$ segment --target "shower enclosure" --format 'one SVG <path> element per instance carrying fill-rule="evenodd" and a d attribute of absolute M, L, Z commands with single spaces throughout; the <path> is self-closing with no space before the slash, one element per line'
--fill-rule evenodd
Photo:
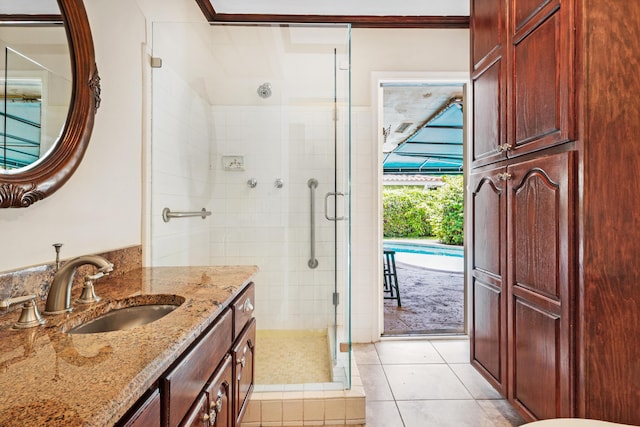
<path fill-rule="evenodd" d="M 350 387 L 349 173 L 350 155 L 350 27 L 343 25 L 215 25 L 187 23 L 156 23 L 153 27 L 153 48 L 150 107 L 152 111 L 150 146 L 147 155 L 147 263 L 151 265 L 258 265 L 260 270 L 256 278 L 256 316 L 258 324 L 256 383 L 277 384 L 333 383 L 335 387 Z M 211 211 L 211 216 L 182 218 L 166 222 L 161 218 L 164 207 L 176 211 Z M 307 376 L 314 362 L 329 375 Z M 284 372 L 285 376 L 274 379 L 268 376 Z"/>

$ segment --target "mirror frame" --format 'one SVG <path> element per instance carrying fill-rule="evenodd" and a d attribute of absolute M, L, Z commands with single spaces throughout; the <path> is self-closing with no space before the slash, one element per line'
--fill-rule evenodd
<path fill-rule="evenodd" d="M 94 46 L 86 11 L 82 0 L 57 0 L 67 36 L 72 73 L 72 90 L 70 106 L 64 128 L 52 151 L 32 165 L 15 171 L 0 171 L 0 208 L 27 207 L 57 191 L 71 176 L 80 164 L 88 145 L 93 128 L 95 114 L 100 104 L 100 79 L 95 62 Z M 38 21 L 37 17 L 0 15 L 0 20 L 15 21 Z M 46 15 L 42 22 L 50 21 Z"/>

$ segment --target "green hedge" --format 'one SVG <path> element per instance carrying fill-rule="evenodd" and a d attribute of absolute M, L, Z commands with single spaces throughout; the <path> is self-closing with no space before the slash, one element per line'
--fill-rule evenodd
<path fill-rule="evenodd" d="M 464 215 L 463 211 L 464 203 L 464 197 L 463 176 L 446 176 L 442 178 L 444 183 L 438 190 L 436 194 L 432 222 L 433 235 L 439 239 L 442 243 L 454 245 L 462 245 L 464 240 Z"/>
<path fill-rule="evenodd" d="M 415 187 L 391 187 L 383 189 L 383 220 L 384 238 L 415 238 L 436 237 L 441 242 L 446 244 L 459 245 L 463 244 L 463 226 L 464 222 L 463 211 L 464 199 L 463 176 L 443 176 L 443 187 L 432 190 L 425 190 Z"/>
<path fill-rule="evenodd" d="M 385 237 L 415 237 L 432 236 L 432 231 L 430 217 L 432 209 L 431 207 L 433 195 L 431 191 L 423 191 L 422 188 L 410 187 L 396 187 L 383 189 L 383 228 Z"/>

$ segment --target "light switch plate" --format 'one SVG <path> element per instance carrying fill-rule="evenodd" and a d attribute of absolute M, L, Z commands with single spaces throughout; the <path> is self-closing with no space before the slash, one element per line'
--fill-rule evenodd
<path fill-rule="evenodd" d="M 227 171 L 244 171 L 244 156 L 238 155 L 228 155 L 226 156 L 222 156 L 223 169 Z"/>

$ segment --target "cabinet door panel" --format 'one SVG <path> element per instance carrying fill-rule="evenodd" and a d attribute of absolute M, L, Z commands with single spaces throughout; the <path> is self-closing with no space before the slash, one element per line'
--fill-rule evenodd
<path fill-rule="evenodd" d="M 558 399 L 558 390 L 557 385 L 561 377 L 559 358 L 561 357 L 560 320 L 558 316 L 536 308 L 517 298 L 516 297 L 514 312 L 514 337 L 513 356 L 515 368 L 513 376 L 514 385 L 512 392 L 514 402 L 538 419 L 557 418 L 556 406 Z"/>
<path fill-rule="evenodd" d="M 574 152 L 564 152 L 512 165 L 507 170 L 511 177 L 508 183 L 508 249 L 509 253 L 508 286 L 509 370 L 511 374 L 509 397 L 512 402 L 535 419 L 572 416 L 571 374 L 573 370 L 571 343 L 574 335 L 571 307 L 573 299 L 574 274 L 573 215 L 575 187 Z"/>
<path fill-rule="evenodd" d="M 232 385 L 233 381 L 232 366 L 232 356 L 228 355 L 216 374 L 212 379 L 206 390 L 209 404 L 209 425 L 212 427 L 229 427 L 233 426 L 232 421 Z"/>
<path fill-rule="evenodd" d="M 511 178 L 509 182 L 508 220 L 510 272 L 510 285 L 525 288 L 558 301 L 567 297 L 570 275 L 570 261 L 573 255 L 571 234 L 573 227 L 574 171 L 573 151 L 540 158 L 510 166 L 507 170 Z"/>
<path fill-rule="evenodd" d="M 505 169 L 496 169 L 483 173 L 471 175 L 472 197 L 471 205 L 473 221 L 473 238 L 474 244 L 472 249 L 473 269 L 498 278 L 503 277 L 504 267 L 503 263 L 504 253 L 505 221 L 504 217 L 505 209 L 505 195 L 503 189 L 504 184 L 497 179 L 497 175 Z"/>
<path fill-rule="evenodd" d="M 503 106 L 505 85 L 504 84 L 503 62 L 501 58 L 473 77 L 473 95 L 474 99 L 473 108 L 473 155 L 472 162 L 475 167 L 504 159 L 506 154 L 498 149 L 504 142 L 504 117 Z"/>
<path fill-rule="evenodd" d="M 496 178 L 506 170 L 499 168 L 470 175 L 471 198 L 470 205 L 472 212 L 472 232 L 473 244 L 471 253 L 472 259 L 472 302 L 473 306 L 472 325 L 471 354 L 472 362 L 480 371 L 502 394 L 506 394 L 506 293 L 504 289 L 505 278 L 506 204 L 506 193 L 503 189 L 504 182 Z"/>
<path fill-rule="evenodd" d="M 243 415 L 254 385 L 255 348 L 256 334 L 256 320 L 252 319 L 243 332 L 233 349 L 233 358 L 234 362 L 233 371 L 234 387 L 233 391 L 234 395 L 234 417 L 236 427 L 240 427 Z"/>
<path fill-rule="evenodd" d="M 568 37 L 564 34 L 567 25 L 562 22 L 563 16 L 558 9 L 535 28 L 525 28 L 513 44 L 513 71 L 510 96 L 512 107 L 510 121 L 512 128 L 509 143 L 515 148 L 508 155 L 516 156 L 568 141 L 572 135 L 571 129 L 572 117 L 571 86 L 573 80 L 569 78 L 570 68 L 573 63 L 570 56 Z"/>
<path fill-rule="evenodd" d="M 470 25 L 472 29 L 472 58 L 474 66 L 478 64 L 492 52 L 499 48 L 503 42 L 504 36 L 504 0 L 471 0 L 471 20 Z"/>
<path fill-rule="evenodd" d="M 521 28 L 524 24 L 528 22 L 536 12 L 541 10 L 545 6 L 553 2 L 551 0 L 512 0 L 513 4 L 514 15 L 515 25 L 516 30 Z M 560 1 L 556 0 L 553 3 L 557 3 Z"/>
<path fill-rule="evenodd" d="M 504 349 L 503 341 L 504 321 L 504 313 L 502 300 L 504 295 L 499 287 L 492 286 L 473 278 L 472 294 L 474 308 L 472 322 L 473 335 L 472 360 L 475 365 L 484 371 L 485 376 L 489 375 L 488 379 L 498 390 L 502 390 L 504 382 L 504 365 L 505 361 L 502 356 Z"/>
<path fill-rule="evenodd" d="M 514 260 L 514 284 L 531 289 L 557 299 L 560 297 L 558 270 L 561 256 L 560 252 L 562 244 L 559 231 L 561 210 L 561 191 L 567 189 L 562 187 L 562 183 L 555 182 L 542 170 L 537 167 L 528 171 L 524 177 L 517 181 L 517 185 L 513 188 L 510 214 L 514 222 L 512 239 Z"/>
<path fill-rule="evenodd" d="M 203 392 L 199 397 L 180 425 L 180 427 L 209 427 L 207 409 L 207 397 Z"/>

